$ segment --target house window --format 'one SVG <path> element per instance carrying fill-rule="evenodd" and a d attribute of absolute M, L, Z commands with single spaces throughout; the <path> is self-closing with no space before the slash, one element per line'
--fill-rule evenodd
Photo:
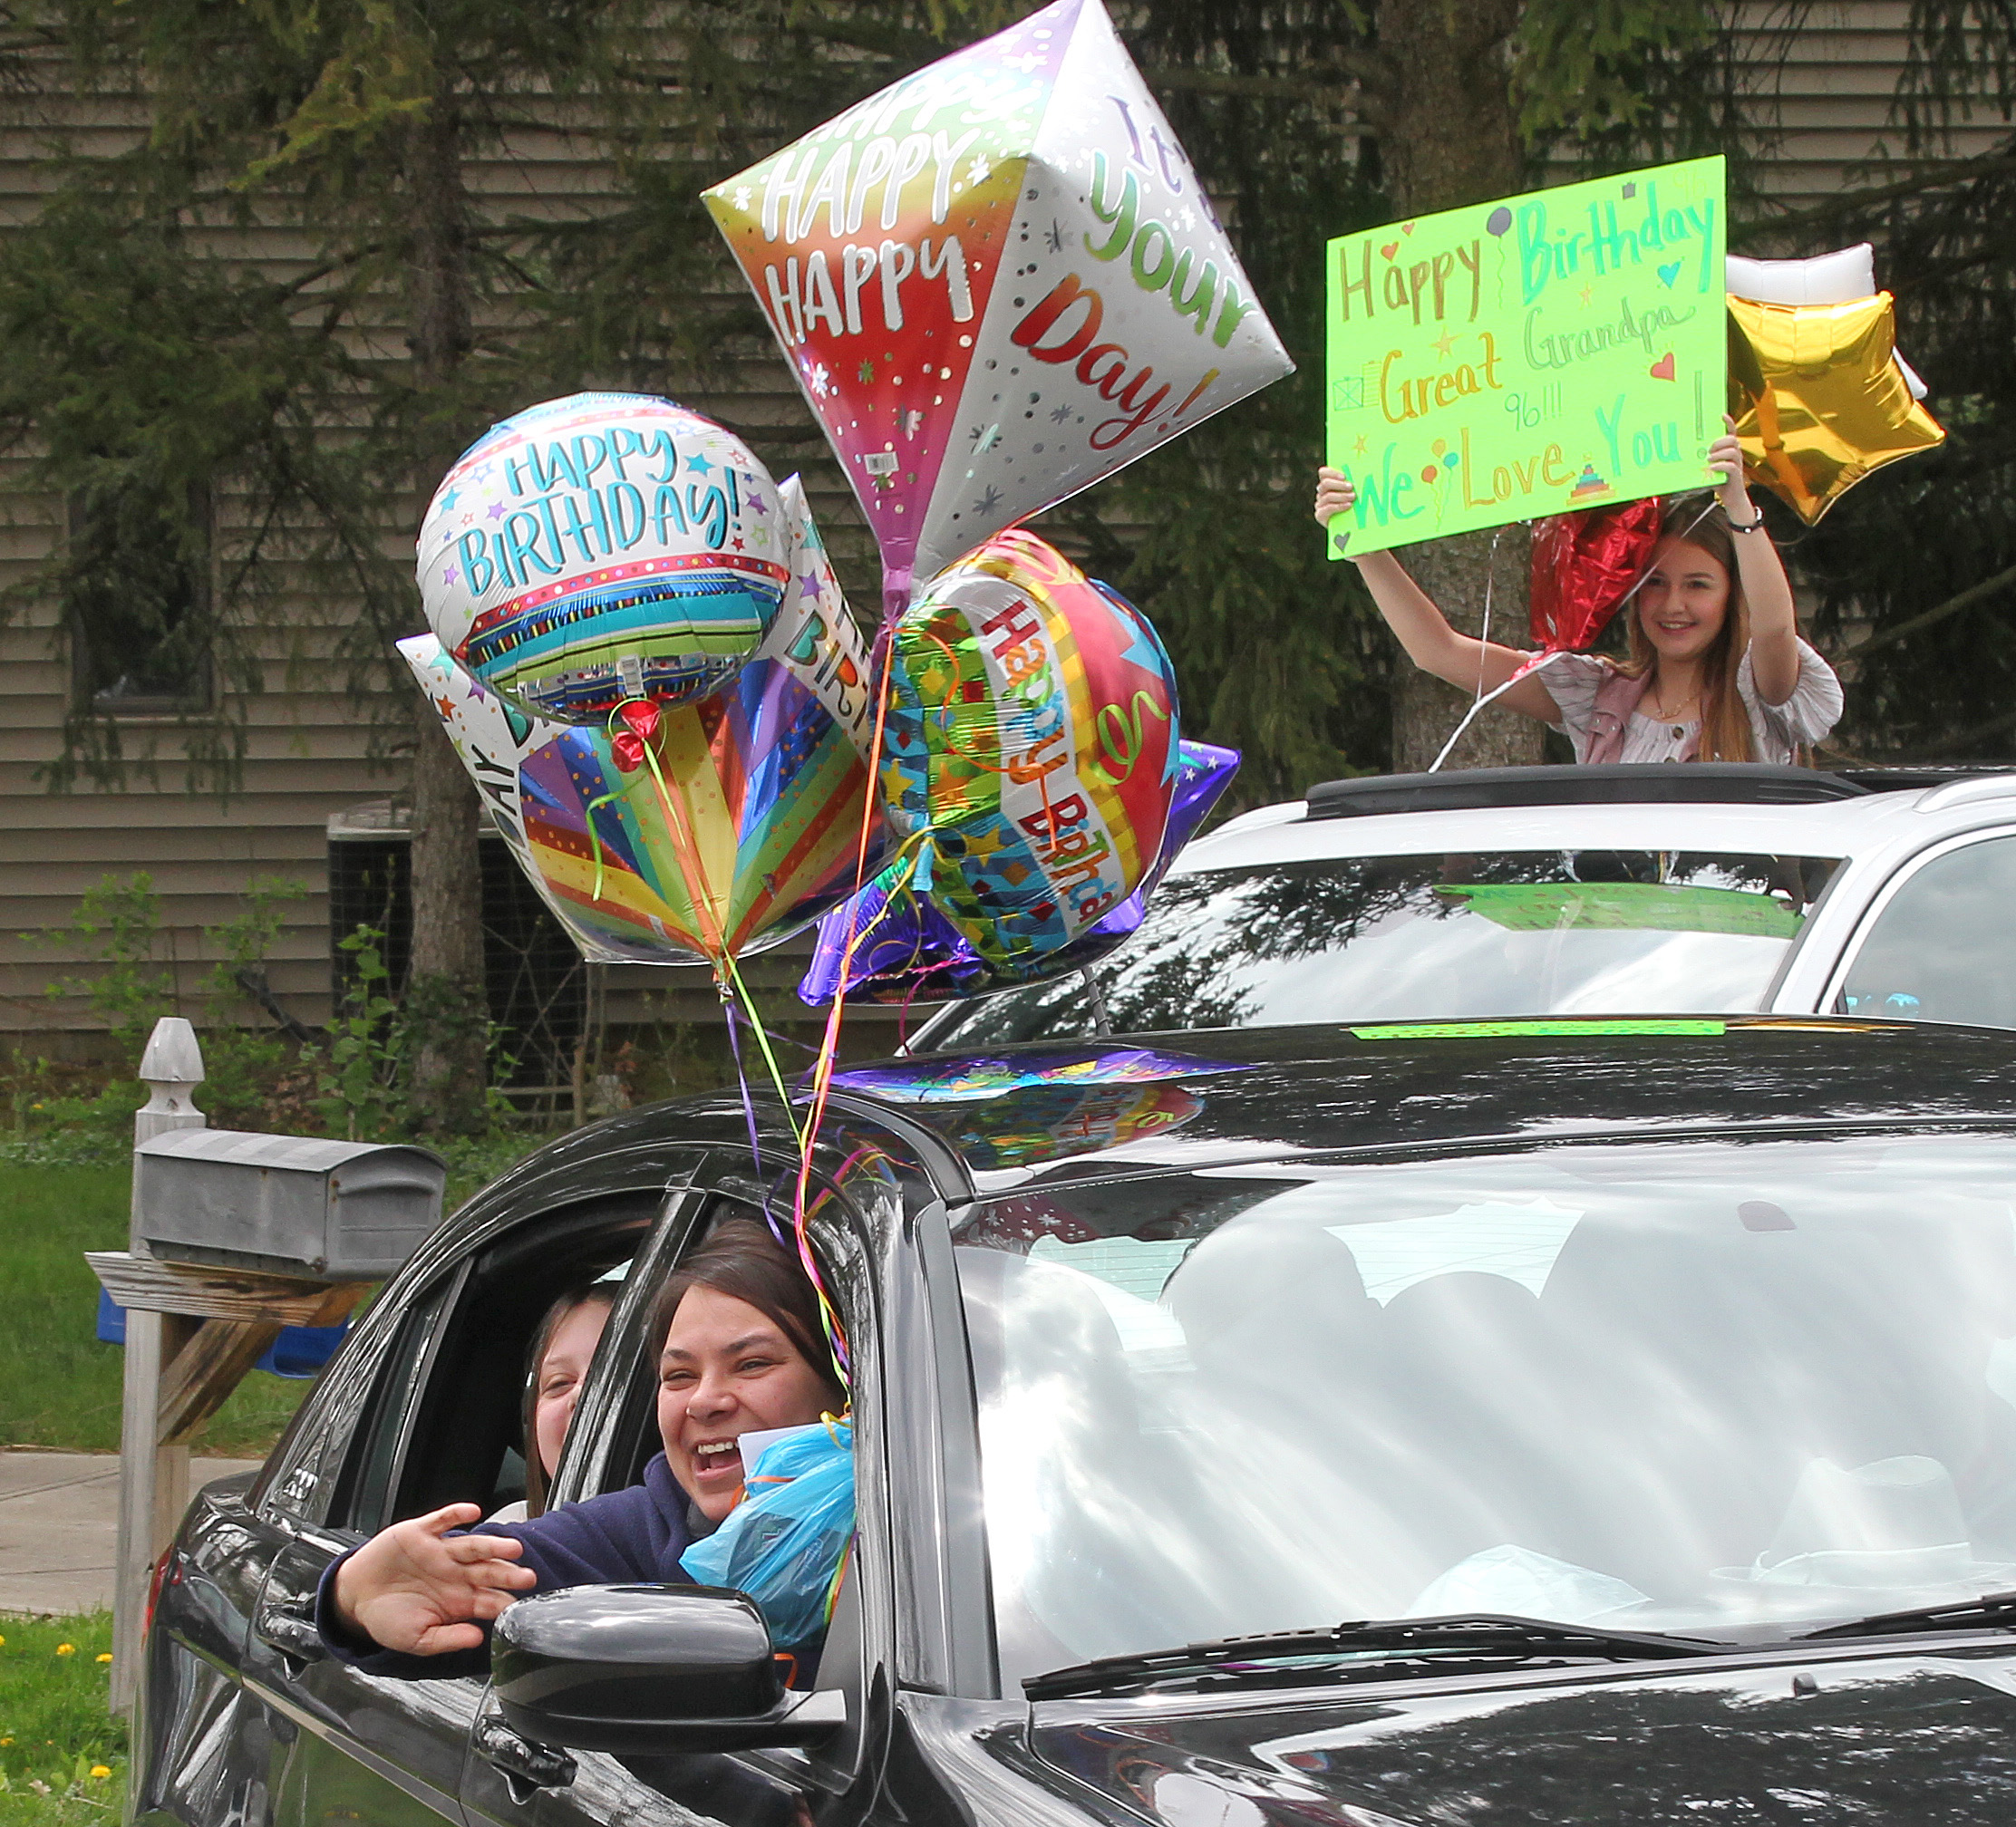
<path fill-rule="evenodd" d="M 209 635 L 210 500 L 208 488 L 193 487 L 179 497 L 135 482 L 73 494 L 68 514 L 69 551 L 63 583 L 63 612 L 70 633 L 76 709 L 88 716 L 182 715 L 210 709 L 213 688 Z"/>

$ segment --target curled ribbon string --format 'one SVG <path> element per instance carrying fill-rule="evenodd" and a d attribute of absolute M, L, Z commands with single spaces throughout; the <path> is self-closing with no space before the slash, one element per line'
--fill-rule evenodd
<path fill-rule="evenodd" d="M 596 826 L 595 814 L 600 808 L 625 798 L 643 782 L 637 780 L 628 782 L 588 802 L 585 809 L 585 820 L 593 855 L 595 869 L 590 899 L 599 901 L 602 897 L 605 877 L 604 848 Z"/>
<path fill-rule="evenodd" d="M 841 1386 L 850 1388 L 850 1370 L 844 1328 L 809 1244 L 807 1212 L 804 1193 L 813 1144 L 813 1129 L 800 1123 L 770 1039 L 714 910 L 712 892 L 697 839 L 697 825 L 680 783 L 667 778 L 657 754 L 654 720 L 647 734 L 623 718 L 624 705 L 612 711 L 607 727 L 613 747 L 620 732 L 633 737 L 638 759 L 649 768 L 703 949 L 713 965 L 729 1024 L 731 1045 L 742 1090 L 758 1172 L 761 1173 L 759 1131 L 734 1025 L 737 1009 L 747 1020 L 800 1153 L 800 1171 L 792 1219 L 798 1256 L 817 1296 Z M 634 780 L 596 798 L 586 807 L 586 826 L 596 861 L 594 896 L 599 900 L 605 879 L 603 848 L 594 817 L 596 810 L 635 791 Z M 868 840 L 872 833 L 875 778 L 871 768 L 857 865 L 857 892 L 864 874 Z M 878 754 L 884 724 L 878 710 L 875 749 Z M 774 1235 L 778 1229 L 766 1210 Z"/>
<path fill-rule="evenodd" d="M 739 1038 L 737 1007 L 727 985 L 722 981 L 719 987 L 751 1144 L 756 1174 L 760 1180 L 764 1173 L 759 1126 Z M 780 1246 L 784 1241 L 766 1204 L 764 1215 Z"/>
<path fill-rule="evenodd" d="M 805 1131 L 793 1113 L 790 1096 L 768 1034 L 733 958 L 725 956 L 722 962 L 722 975 L 725 990 L 730 988 L 750 1025 L 795 1141 L 802 1148 L 805 1145 Z"/>
<path fill-rule="evenodd" d="M 726 939 L 712 911 L 713 894 L 697 844 L 697 832 L 683 788 L 677 789 L 678 807 L 674 809 L 673 788 L 669 789 L 653 742 L 644 743 L 644 757 L 650 768 L 664 808 L 682 872 L 686 875 L 690 899 L 701 931 L 703 944 L 719 972 L 723 963 L 729 962 Z"/>
<path fill-rule="evenodd" d="M 800 1155 L 793 1198 L 793 1223 L 800 1261 L 818 1292 L 830 1329 L 838 1331 L 838 1316 L 833 1310 L 809 1248 L 809 1225 L 817 1206 L 809 1208 L 813 1152 L 825 1113 L 837 1054 L 846 999 L 844 993 L 835 994 L 812 1072 L 808 1119 L 801 1134 Z M 876 772 L 869 769 L 857 846 L 854 894 L 848 903 L 848 931 L 841 956 L 839 981 L 843 988 L 850 975 L 854 956 L 863 933 L 858 898 L 866 879 L 877 788 Z M 870 752 L 878 759 L 883 750 L 893 679 L 893 654 L 884 655 Z M 836 1346 L 836 1358 L 847 1381 L 844 1337 Z"/>

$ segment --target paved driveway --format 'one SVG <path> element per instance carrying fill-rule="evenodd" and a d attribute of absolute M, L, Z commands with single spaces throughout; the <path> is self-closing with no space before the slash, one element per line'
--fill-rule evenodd
<path fill-rule="evenodd" d="M 117 1455 L 83 1455 L 0 1449 L 0 1612 L 73 1613 L 111 1607 L 117 1530 L 119 1459 Z M 192 1464 L 191 1488 L 257 1466 L 257 1461 L 199 1457 Z"/>

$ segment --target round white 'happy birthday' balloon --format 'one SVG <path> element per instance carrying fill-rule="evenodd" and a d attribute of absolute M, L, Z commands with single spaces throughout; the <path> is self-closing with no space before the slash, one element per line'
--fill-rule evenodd
<path fill-rule="evenodd" d="M 576 723 L 599 722 L 627 699 L 677 702 L 717 691 L 741 669 L 771 624 L 790 574 L 790 531 L 769 474 L 738 437 L 702 416 L 654 395 L 579 392 L 530 408 L 496 425 L 459 459 L 433 497 L 417 542 L 419 583 L 429 625 L 460 667 L 530 713 Z"/>

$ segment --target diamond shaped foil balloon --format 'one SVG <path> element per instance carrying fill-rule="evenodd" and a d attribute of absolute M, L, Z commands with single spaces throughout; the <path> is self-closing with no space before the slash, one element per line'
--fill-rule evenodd
<path fill-rule="evenodd" d="M 926 67 L 704 194 L 857 494 L 883 553 L 887 611 L 897 614 L 920 583 L 999 530 L 1086 487 L 1293 369 L 1178 142 L 1095 0 L 1057 0 L 1009 29 Z"/>
<path fill-rule="evenodd" d="M 1883 465 L 1943 442 L 1945 431 L 1915 400 L 1894 360 L 1894 314 L 1891 295 L 1880 293 L 1842 304 L 1779 305 L 1730 297 L 1730 411 L 1736 420 L 1749 479 L 1779 495 L 1808 524 L 1815 524 L 1850 487 Z"/>

